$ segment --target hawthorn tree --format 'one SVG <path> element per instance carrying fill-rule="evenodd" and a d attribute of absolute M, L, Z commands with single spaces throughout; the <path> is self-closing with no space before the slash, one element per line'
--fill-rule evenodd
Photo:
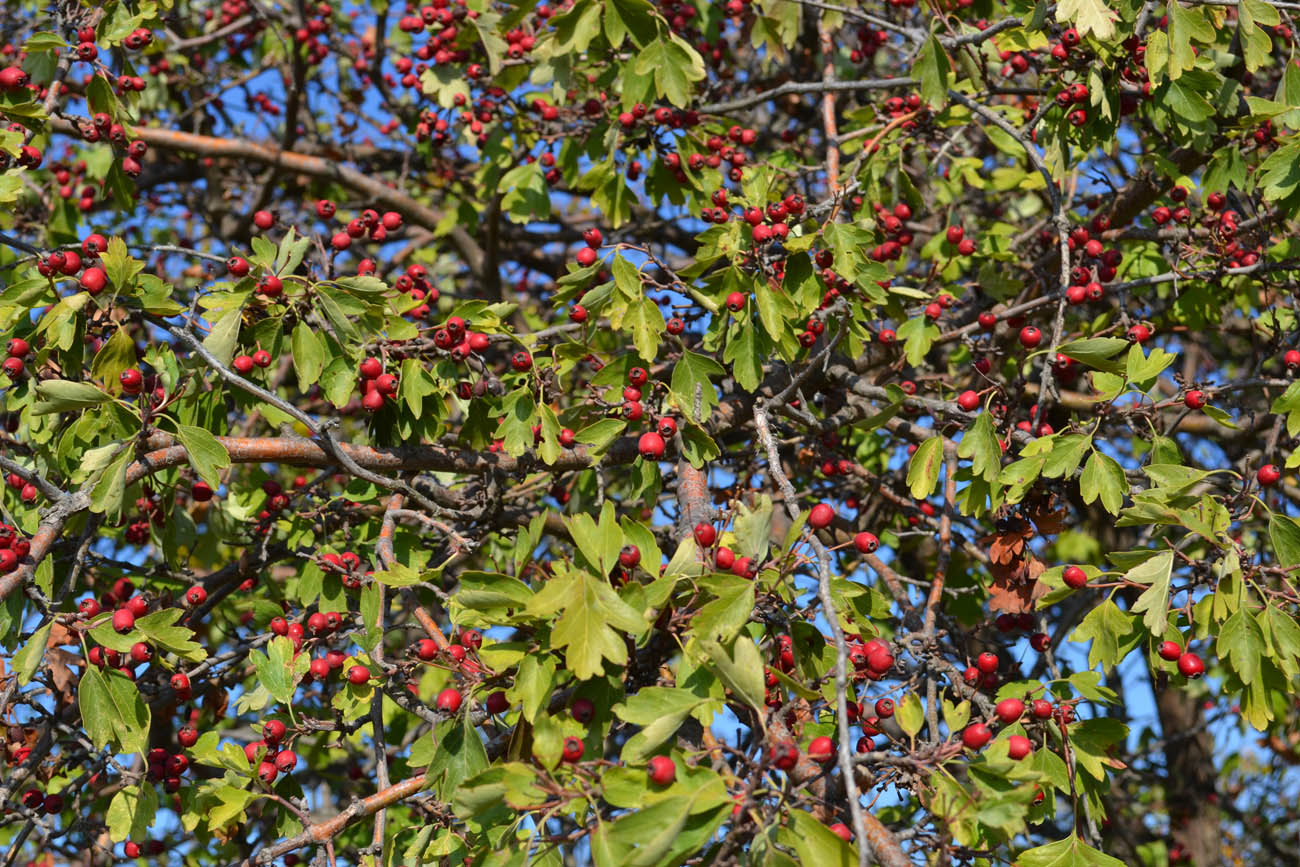
<path fill-rule="evenodd" d="M 0 554 L 3 864 L 370 865 L 1204 865 L 1296 863 L 1300 566 L 1299 430 L 1300 70 L 1287 1 L 833 2 L 802 0 L 353 3 L 261 0 L 14 0 L 0 9 L 0 340 L 4 340 Z"/>

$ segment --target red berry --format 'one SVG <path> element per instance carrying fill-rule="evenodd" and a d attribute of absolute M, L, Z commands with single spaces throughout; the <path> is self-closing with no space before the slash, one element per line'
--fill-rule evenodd
<path fill-rule="evenodd" d="M 1267 487 L 1274 485 L 1281 479 L 1281 472 L 1274 464 L 1265 464 L 1258 469 L 1257 474 L 1257 479 L 1260 485 Z"/>
<path fill-rule="evenodd" d="M 1206 405 L 1207 401 L 1205 394 L 1199 390 L 1193 389 L 1187 391 L 1184 396 L 1184 405 L 1190 409 L 1197 410 L 1202 408 Z"/>
<path fill-rule="evenodd" d="M 120 634 L 125 634 L 130 632 L 134 628 L 135 622 L 135 616 L 131 611 L 125 608 L 121 608 L 114 612 L 112 619 L 112 623 L 114 630 Z"/>
<path fill-rule="evenodd" d="M 1041 342 L 1042 338 L 1042 334 L 1040 330 L 1033 326 L 1025 326 L 1019 333 L 1019 342 L 1027 349 L 1032 349 L 1038 346 Z"/>
<path fill-rule="evenodd" d="M 879 539 L 872 533 L 863 531 L 855 535 L 854 542 L 855 547 L 860 553 L 867 554 L 872 553 L 878 549 L 879 545 Z"/>
<path fill-rule="evenodd" d="M 438 695 L 436 699 L 436 707 L 440 710 L 453 715 L 460 708 L 463 699 L 461 693 L 455 688 L 449 687 L 442 690 Z M 351 671 L 349 673 L 349 679 L 352 680 Z"/>
<path fill-rule="evenodd" d="M 1176 641 L 1164 641 L 1159 645 L 1158 653 L 1161 658 L 1167 661 L 1176 661 L 1183 655 L 1183 649 Z"/>
<path fill-rule="evenodd" d="M 972 390 L 966 390 L 959 395 L 957 402 L 960 408 L 967 412 L 974 412 L 980 405 L 980 399 L 978 393 Z"/>
<path fill-rule="evenodd" d="M 810 759 L 819 763 L 826 763 L 831 761 L 834 757 L 835 753 L 833 740 L 828 736 L 820 736 L 813 739 L 808 748 L 807 754 Z"/>
<path fill-rule="evenodd" d="M 977 668 L 984 674 L 990 674 L 996 672 L 999 665 L 999 661 L 996 654 L 989 652 L 984 652 L 979 655 L 976 661 Z"/>
<path fill-rule="evenodd" d="M 992 733 L 988 726 L 983 723 L 973 723 L 963 730 L 962 737 L 963 745 L 969 749 L 974 750 L 978 750 L 984 747 L 992 738 Z"/>
<path fill-rule="evenodd" d="M 1187 678 L 1198 678 L 1204 673 L 1205 667 L 1203 662 L 1198 655 L 1188 652 L 1181 654 L 1177 661 L 1178 671 Z"/>
<path fill-rule="evenodd" d="M 665 441 L 659 433 L 654 431 L 650 431 L 641 435 L 638 442 L 638 453 L 647 460 L 657 460 L 662 457 L 665 449 Z"/>
<path fill-rule="evenodd" d="M 1088 584 L 1088 578 L 1086 572 L 1076 564 L 1065 568 L 1062 574 L 1063 580 L 1066 585 L 1073 589 L 1080 589 Z"/>
<path fill-rule="evenodd" d="M 128 395 L 135 395 L 140 393 L 143 387 L 143 376 L 140 370 L 132 367 L 122 371 L 119 377 L 119 382 L 124 393 Z"/>
<path fill-rule="evenodd" d="M 361 665 L 354 665 L 347 671 L 347 677 L 350 683 L 356 685 L 360 685 L 365 683 L 369 680 L 371 675 L 369 669 Z"/>
<path fill-rule="evenodd" d="M 819 503 L 812 508 L 808 520 L 808 524 L 815 529 L 823 529 L 829 526 L 833 522 L 835 515 L 834 509 L 830 505 L 823 503 Z"/>
<path fill-rule="evenodd" d="M 585 746 L 581 738 L 570 736 L 565 738 L 563 742 L 562 757 L 563 761 L 569 763 L 575 763 L 580 760 L 585 750 Z"/>
<path fill-rule="evenodd" d="M 676 773 L 675 764 L 671 758 L 662 755 L 652 757 L 648 764 L 648 776 L 651 782 L 660 786 L 666 786 L 674 782 Z"/>
<path fill-rule="evenodd" d="M 1021 735 L 1011 735 L 1008 739 L 1008 756 L 1014 760 L 1019 760 L 1024 758 L 1030 754 L 1033 750 L 1032 742 L 1028 738 Z"/>
<path fill-rule="evenodd" d="M 1007 698 L 997 704 L 995 708 L 995 714 L 1002 723 L 1008 725 L 1015 722 L 1020 719 L 1025 710 L 1025 705 L 1022 700 L 1015 698 Z"/>
<path fill-rule="evenodd" d="M 697 543 L 702 547 L 711 547 L 716 540 L 717 535 L 716 529 L 712 524 L 701 522 L 694 529 L 694 537 Z"/>

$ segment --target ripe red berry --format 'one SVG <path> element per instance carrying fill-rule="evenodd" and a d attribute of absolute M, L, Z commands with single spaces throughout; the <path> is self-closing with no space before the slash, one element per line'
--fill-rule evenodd
<path fill-rule="evenodd" d="M 1021 735 L 1011 735 L 1008 739 L 1008 756 L 1014 760 L 1021 760 L 1030 754 L 1033 750 L 1032 742 L 1028 738 Z"/>
<path fill-rule="evenodd" d="M 237 356 L 232 360 L 231 365 L 234 370 L 241 375 L 247 375 L 251 373 L 255 367 L 255 363 L 252 357 L 246 354 L 242 354 Z"/>
<path fill-rule="evenodd" d="M 676 773 L 675 764 L 671 758 L 660 755 L 651 758 L 647 766 L 649 780 L 656 785 L 666 786 L 674 782 Z"/>
<path fill-rule="evenodd" d="M 963 730 L 962 741 L 965 747 L 972 750 L 978 750 L 984 747 L 992 738 L 992 733 L 988 726 L 983 723 L 973 723 Z"/>
<path fill-rule="evenodd" d="M 584 742 L 579 737 L 569 736 L 564 739 L 562 751 L 562 760 L 567 763 L 575 763 L 580 760 L 585 750 Z"/>
<path fill-rule="evenodd" d="M 370 672 L 367 667 L 360 665 L 354 665 L 347 671 L 347 678 L 351 684 L 358 685 L 366 683 L 370 678 Z"/>
<path fill-rule="evenodd" d="M 576 253 L 576 260 L 578 265 L 585 268 L 593 266 L 596 262 L 598 257 L 596 250 L 590 247 L 584 247 Z"/>
<path fill-rule="evenodd" d="M 1193 389 L 1187 391 L 1184 396 L 1184 404 L 1188 409 L 1198 410 L 1204 407 L 1207 403 L 1207 399 L 1204 393 L 1199 390 Z"/>
<path fill-rule="evenodd" d="M 1178 671 L 1187 678 L 1196 678 L 1201 676 L 1205 670 L 1204 664 L 1200 657 L 1194 653 L 1186 652 L 1181 655 L 1177 661 Z"/>
<path fill-rule="evenodd" d="M 250 263 L 241 257 L 237 256 L 232 256 L 226 260 L 226 266 L 229 273 L 236 278 L 241 278 L 247 275 L 251 268 Z"/>
<path fill-rule="evenodd" d="M 837 822 L 829 825 L 829 830 L 846 842 L 851 842 L 853 835 L 852 831 L 843 822 Z"/>
<path fill-rule="evenodd" d="M 999 661 L 997 655 L 991 652 L 983 652 L 977 657 L 976 666 L 982 673 L 989 674 L 996 672 L 999 665 Z"/>
<path fill-rule="evenodd" d="M 1074 565 L 1065 568 L 1062 574 L 1063 580 L 1066 585 L 1073 589 L 1080 589 L 1087 585 L 1088 579 L 1086 572 L 1081 568 Z"/>
<path fill-rule="evenodd" d="M 442 690 L 438 695 L 436 699 L 436 707 L 440 710 L 453 715 L 460 708 L 463 699 L 461 693 L 455 688 L 449 687 Z M 349 679 L 352 680 L 351 670 L 349 673 Z"/>
<path fill-rule="evenodd" d="M 281 720 L 275 719 L 270 719 L 263 726 L 263 736 L 267 744 L 273 746 L 281 742 L 287 732 L 287 726 Z"/>
<path fill-rule="evenodd" d="M 734 291 L 729 294 L 726 299 L 726 307 L 733 312 L 739 312 L 744 308 L 746 301 L 746 296 L 742 293 L 738 291 Z"/>
<path fill-rule="evenodd" d="M 807 754 L 810 759 L 819 763 L 826 763 L 831 761 L 834 757 L 835 752 L 833 740 L 828 736 L 820 736 L 813 739 L 808 748 Z"/>
<path fill-rule="evenodd" d="M 700 522 L 694 529 L 694 537 L 698 545 L 706 548 L 712 546 L 716 540 L 717 535 L 715 527 L 711 523 Z"/>
<path fill-rule="evenodd" d="M 879 539 L 872 533 L 863 531 L 855 535 L 854 540 L 855 548 L 861 553 L 867 554 L 872 553 L 878 549 L 879 545 Z"/>
<path fill-rule="evenodd" d="M 196 728 L 192 725 L 187 724 L 178 730 L 177 735 L 178 743 L 184 748 L 190 748 L 198 741 L 199 734 Z"/>
<path fill-rule="evenodd" d="M 494 715 L 504 713 L 509 707 L 509 700 L 504 691 L 498 691 L 489 695 L 485 703 L 485 708 L 488 713 Z"/>
<path fill-rule="evenodd" d="M 97 266 L 93 266 L 84 270 L 80 279 L 79 284 L 83 290 L 92 295 L 97 295 L 104 289 L 107 284 L 107 279 L 106 272 L 101 268 Z"/>
<path fill-rule="evenodd" d="M 959 407 L 966 412 L 974 412 L 980 405 L 980 399 L 978 393 L 972 390 L 966 390 L 961 393 L 957 400 Z"/>
<path fill-rule="evenodd" d="M 1176 661 L 1183 655 L 1183 649 L 1179 643 L 1171 640 L 1162 641 L 1157 652 L 1161 658 L 1167 661 Z"/>
<path fill-rule="evenodd" d="M 662 457 L 665 449 L 665 442 L 662 436 L 656 431 L 650 431 L 641 435 L 638 442 L 638 453 L 647 460 L 657 460 Z"/>
<path fill-rule="evenodd" d="M 522 372 L 529 370 L 532 366 L 532 359 L 530 354 L 526 351 L 521 350 L 514 353 L 511 357 L 511 365 L 514 370 Z"/>
<path fill-rule="evenodd" d="M 253 222 L 256 227 L 263 230 L 269 229 L 274 225 L 275 217 L 271 212 L 264 210 L 258 210 L 253 217 Z"/>
<path fill-rule="evenodd" d="M 131 611 L 125 608 L 121 608 L 114 612 L 112 619 L 112 623 L 114 630 L 120 634 L 125 634 L 130 632 L 134 628 L 135 622 L 135 616 Z"/>
<path fill-rule="evenodd" d="M 1022 700 L 1015 698 L 1007 698 L 998 703 L 995 708 L 995 714 L 1002 723 L 1008 725 L 1015 722 L 1020 719 L 1025 710 L 1025 704 Z"/>
<path fill-rule="evenodd" d="M 946 239 L 949 244 L 957 244 L 964 238 L 964 230 L 962 226 L 958 225 L 948 226 L 946 233 Z"/>
<path fill-rule="evenodd" d="M 714 558 L 715 566 L 720 570 L 730 570 L 734 564 L 736 559 L 734 553 L 728 547 L 719 547 L 715 553 Z"/>
<path fill-rule="evenodd" d="M 1258 469 L 1257 474 L 1257 479 L 1260 485 L 1265 487 L 1269 487 L 1276 484 L 1281 478 L 1281 472 L 1278 467 L 1272 464 L 1265 464 Z"/>
<path fill-rule="evenodd" d="M 143 386 L 143 376 L 140 370 L 133 368 L 128 368 L 119 374 L 119 379 L 123 392 L 128 395 L 134 395 L 139 394 Z"/>
<path fill-rule="evenodd" d="M 830 505 L 823 503 L 819 503 L 812 508 L 809 515 L 808 524 L 815 529 L 823 529 L 829 526 L 833 522 L 835 515 L 834 509 Z"/>
<path fill-rule="evenodd" d="M 641 555 L 639 548 L 634 545 L 626 545 L 620 551 L 618 557 L 618 561 L 620 565 L 627 569 L 631 569 L 636 567 L 640 563 Z"/>
<path fill-rule="evenodd" d="M 1042 334 L 1040 330 L 1033 326 L 1025 326 L 1020 330 L 1018 340 L 1027 349 L 1032 349 L 1037 347 L 1041 342 L 1042 338 Z"/>

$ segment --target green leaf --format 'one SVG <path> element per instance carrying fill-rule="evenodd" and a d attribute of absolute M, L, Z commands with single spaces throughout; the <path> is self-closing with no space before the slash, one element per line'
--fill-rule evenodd
<path fill-rule="evenodd" d="M 623 762 L 628 765 L 643 764 L 667 740 L 677 731 L 686 719 L 700 705 L 708 703 L 720 705 L 716 700 L 705 698 L 687 690 L 663 687 L 646 687 L 611 709 L 618 717 L 641 728 L 624 746 L 621 755 Z"/>
<path fill-rule="evenodd" d="M 1121 466 L 1113 459 L 1098 451 L 1093 451 L 1086 464 L 1080 478 L 1080 493 L 1085 503 L 1092 503 L 1100 498 L 1103 507 L 1112 515 L 1117 515 L 1122 507 L 1124 495 L 1129 491 L 1127 479 Z"/>
<path fill-rule="evenodd" d="M 239 305 L 226 310 L 221 317 L 214 322 L 209 333 L 203 342 L 204 347 L 224 366 L 229 366 L 237 346 L 242 319 L 242 300 Z"/>
<path fill-rule="evenodd" d="M 897 703 L 895 710 L 895 717 L 903 731 L 910 737 L 915 737 L 924 725 L 924 708 L 919 695 L 915 692 L 909 692 L 902 700 Z"/>
<path fill-rule="evenodd" d="M 633 302 L 630 306 L 624 323 L 632 332 L 633 341 L 638 353 L 643 360 L 652 361 L 656 358 L 658 350 L 666 324 L 658 305 L 646 297 L 637 302 Z"/>
<path fill-rule="evenodd" d="M 111 338 L 102 344 L 92 363 L 91 370 L 92 377 L 104 383 L 105 389 L 113 395 L 121 394 L 120 374 L 125 370 L 137 366 L 136 345 L 125 328 L 119 328 Z"/>
<path fill-rule="evenodd" d="M 101 748 L 111 741 L 116 742 L 122 751 L 144 753 L 147 748 L 150 719 L 149 707 L 144 703 L 134 682 L 116 670 L 101 671 L 94 667 L 89 667 L 82 676 L 78 691 L 83 725 L 97 748 Z"/>
<path fill-rule="evenodd" d="M 699 646 L 708 655 L 719 678 L 736 696 L 758 712 L 761 723 L 764 713 L 765 688 L 763 663 L 756 646 L 743 632 L 734 640 L 731 651 L 717 642 L 706 640 L 698 641 Z"/>
<path fill-rule="evenodd" d="M 446 725 L 446 729 L 437 740 L 437 747 L 433 758 L 426 771 L 426 778 L 436 781 L 437 789 L 445 800 L 450 800 L 463 782 L 486 769 L 489 761 L 479 733 L 470 720 L 469 715 L 464 715 Z"/>
<path fill-rule="evenodd" d="M 964 434 L 958 446 L 958 457 L 972 459 L 972 472 L 990 482 L 995 481 L 1001 470 L 1002 449 L 996 434 L 990 414 L 982 411 Z"/>
<path fill-rule="evenodd" d="M 1230 661 L 1232 668 L 1245 685 L 1255 681 L 1260 672 L 1261 660 L 1266 651 L 1266 643 L 1260 623 L 1244 605 L 1220 625 L 1215 648 L 1220 659 Z"/>
<path fill-rule="evenodd" d="M 190 661 L 197 662 L 206 658 L 206 652 L 201 645 L 193 640 L 194 632 L 187 627 L 173 625 L 184 613 L 180 608 L 170 608 L 148 614 L 136 620 L 132 636 L 137 633 L 150 643 Z"/>
<path fill-rule="evenodd" d="M 709 377 L 726 375 L 725 368 L 708 356 L 685 350 L 673 368 L 671 379 L 671 389 L 678 407 L 687 418 L 700 423 L 710 416 L 714 407 L 718 405 L 717 390 Z M 700 395 L 700 412 L 697 416 L 694 408 L 697 389 Z"/>
<path fill-rule="evenodd" d="M 123 448 L 99 476 L 91 489 L 91 511 L 116 520 L 121 510 L 126 490 L 126 471 L 133 458 L 132 449 Z"/>
<path fill-rule="evenodd" d="M 1063 24 L 1072 24 L 1082 37 L 1092 36 L 1103 42 L 1112 38 L 1115 33 L 1114 21 L 1118 17 L 1103 0 L 1064 0 L 1057 5 L 1056 12 L 1057 21 Z M 1026 864 L 1021 867 L 1032 867 Z"/>
<path fill-rule="evenodd" d="M 551 204 L 549 190 L 545 180 L 540 162 L 532 162 L 519 165 L 507 172 L 502 178 L 498 186 L 499 190 L 508 190 L 502 198 L 501 207 L 510 217 L 513 222 L 526 223 L 535 220 L 543 220 L 549 217 L 551 212 Z"/>
<path fill-rule="evenodd" d="M 17 675 L 19 685 L 24 686 L 28 683 L 41 664 L 54 621 L 50 621 L 37 630 L 14 656 L 11 661 L 12 668 Z"/>
<path fill-rule="evenodd" d="M 1128 570 L 1125 575 L 1126 580 L 1145 585 L 1149 585 L 1132 606 L 1133 614 L 1144 612 L 1143 625 L 1154 635 L 1163 635 L 1167 626 L 1169 593 L 1174 555 L 1172 551 L 1166 550 Z"/>
<path fill-rule="evenodd" d="M 35 387 L 36 396 L 42 400 L 33 405 L 33 414 L 38 415 L 90 408 L 110 400 L 110 395 L 91 383 L 55 379 L 38 382 Z"/>
<path fill-rule="evenodd" d="M 326 354 L 324 345 L 313 328 L 301 320 L 295 327 L 292 333 L 292 353 L 294 366 L 297 374 L 300 390 L 306 391 L 310 386 L 318 382 L 326 362 Z"/>
<path fill-rule="evenodd" d="M 608 582 L 585 573 L 575 571 L 551 580 L 529 603 L 529 611 L 543 614 L 563 606 L 563 613 L 552 629 L 551 643 L 554 648 L 565 648 L 569 669 L 579 681 L 602 675 L 604 659 L 621 666 L 627 662 L 627 643 L 618 630 L 636 635 L 643 634 L 648 627 L 642 615 L 621 599 Z"/>
<path fill-rule="evenodd" d="M 1269 522 L 1269 536 L 1278 564 L 1284 567 L 1290 567 L 1300 564 L 1300 522 L 1285 516 L 1273 514 Z"/>
<path fill-rule="evenodd" d="M 1067 356 L 1088 367 L 1113 373 L 1123 373 L 1126 366 L 1110 359 L 1130 346 L 1128 339 L 1103 337 L 1104 338 L 1090 338 L 1068 342 L 1058 347 L 1058 352 Z"/>
<path fill-rule="evenodd" d="M 696 638 L 730 641 L 750 618 L 754 610 L 755 594 L 754 581 L 730 575 L 716 575 L 700 578 L 699 585 L 713 594 L 715 598 L 701 606 L 691 620 L 690 633 Z"/>
<path fill-rule="evenodd" d="M 131 257 L 124 241 L 119 237 L 109 238 L 107 249 L 99 256 L 107 277 L 112 285 L 120 291 L 127 291 L 133 279 L 144 267 L 144 263 Z"/>
<path fill-rule="evenodd" d="M 1142 633 L 1137 629 L 1135 616 L 1122 610 L 1108 597 L 1088 613 L 1071 634 L 1070 641 L 1082 643 L 1091 641 L 1088 659 L 1089 668 L 1094 668 L 1098 665 L 1109 671 L 1142 639 Z"/>
<path fill-rule="evenodd" d="M 912 75 L 920 81 L 920 95 L 932 109 L 938 109 L 946 102 L 951 69 L 947 54 L 934 35 L 921 45 L 912 68 Z"/>
<path fill-rule="evenodd" d="M 829 827 L 802 810 L 791 810 L 789 814 L 791 823 L 788 828 L 782 827 L 778 833 L 778 839 L 797 853 L 799 864 L 809 867 L 852 867 L 860 862 L 853 846 L 831 831 Z"/>
<path fill-rule="evenodd" d="M 184 446 L 192 464 L 199 476 L 215 490 L 220 485 L 220 472 L 231 465 L 230 457 L 226 449 L 212 433 L 203 428 L 178 423 L 176 435 Z"/>
<path fill-rule="evenodd" d="M 1078 839 L 1076 835 L 1072 834 L 1069 838 L 1022 852 L 1015 862 L 1018 867 L 1125 867 L 1124 863 L 1093 848 Z"/>
<path fill-rule="evenodd" d="M 374 572 L 372 576 L 374 580 L 387 586 L 396 587 L 403 587 L 412 586 L 419 583 L 423 580 L 419 572 L 401 563 L 392 562 L 387 569 Z"/>
<path fill-rule="evenodd" d="M 1071 478 L 1091 445 L 1091 436 L 1083 434 L 1071 434 L 1056 437 L 1052 445 L 1052 449 L 1042 467 L 1042 475 L 1051 478 Z"/>
<path fill-rule="evenodd" d="M 134 785 L 121 789 L 112 799 L 105 817 L 111 840 L 116 843 L 129 839 L 145 839 L 148 830 L 152 824 L 158 808 L 158 797 L 153 785 L 138 786 Z"/>
<path fill-rule="evenodd" d="M 911 457 L 906 480 L 913 497 L 918 500 L 927 498 L 935 491 L 943 462 L 943 442 L 941 437 L 935 435 L 922 443 Z"/>
<path fill-rule="evenodd" d="M 259 681 L 277 701 L 283 704 L 290 704 L 297 685 L 306 673 L 310 664 L 310 659 L 307 653 L 299 653 L 294 650 L 292 641 L 286 636 L 275 636 L 267 646 L 266 652 L 254 651 L 250 654 L 250 659 L 258 676 Z"/>

